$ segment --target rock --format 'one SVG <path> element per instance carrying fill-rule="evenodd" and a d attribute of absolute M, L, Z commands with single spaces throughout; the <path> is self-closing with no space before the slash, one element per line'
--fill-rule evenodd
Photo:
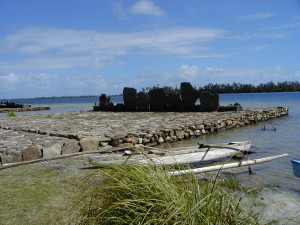
<path fill-rule="evenodd" d="M 168 101 L 167 97 L 163 89 L 161 88 L 154 88 L 156 89 L 152 89 L 149 91 L 150 101 L 150 111 L 157 112 L 165 112 L 167 111 L 167 107 Z"/>
<path fill-rule="evenodd" d="M 150 109 L 150 100 L 149 95 L 143 92 L 138 92 L 140 93 L 137 93 L 136 97 L 137 111 L 142 112 L 148 112 Z"/>
<path fill-rule="evenodd" d="M 184 111 L 188 112 L 195 111 L 195 104 L 198 98 L 199 98 L 199 94 L 197 90 L 195 90 L 189 82 L 184 82 L 182 83 L 181 84 L 180 91 L 182 102 L 182 106 Z"/>
<path fill-rule="evenodd" d="M 130 143 L 123 143 L 118 146 L 121 148 L 130 148 L 134 146 Z"/>
<path fill-rule="evenodd" d="M 163 137 L 159 137 L 158 141 L 159 143 L 163 143 L 164 141 Z"/>
<path fill-rule="evenodd" d="M 80 149 L 81 149 L 79 144 L 78 141 L 72 140 L 66 140 L 63 145 L 62 148 L 62 155 L 65 154 L 75 153 L 80 151 Z"/>
<path fill-rule="evenodd" d="M 143 137 L 148 138 L 154 137 L 153 136 L 153 134 L 147 134 Z"/>
<path fill-rule="evenodd" d="M 45 144 L 47 145 L 43 147 L 43 157 L 45 158 L 57 156 L 61 155 L 62 149 L 62 143 L 53 143 L 49 144 Z"/>
<path fill-rule="evenodd" d="M 107 142 L 111 141 L 111 138 L 104 136 L 97 136 L 100 143 L 101 142 Z"/>
<path fill-rule="evenodd" d="M 182 111 L 182 102 L 179 94 L 175 93 L 172 93 L 167 96 L 168 102 L 168 111 L 171 112 L 178 112 Z"/>
<path fill-rule="evenodd" d="M 80 140 L 80 144 L 82 151 L 93 151 L 97 150 L 99 145 L 100 139 L 100 137 L 98 136 L 91 136 L 89 137 L 85 137 Z"/>
<path fill-rule="evenodd" d="M 126 111 L 132 112 L 136 111 L 136 93 L 137 95 L 136 89 L 127 87 L 126 86 L 123 90 L 124 109 Z"/>
<path fill-rule="evenodd" d="M 182 130 L 175 130 L 175 134 L 178 139 L 183 139 L 184 137 L 185 132 Z"/>
<path fill-rule="evenodd" d="M 137 144 L 142 144 L 143 142 L 143 138 L 137 138 Z"/>
<path fill-rule="evenodd" d="M 101 147 L 104 147 L 108 145 L 108 142 L 102 142 L 100 141 L 99 143 Z"/>
<path fill-rule="evenodd" d="M 30 146 L 26 148 L 22 151 L 23 162 L 24 161 L 28 161 L 30 160 L 42 158 L 42 152 L 40 148 L 36 146 Z"/>
<path fill-rule="evenodd" d="M 113 103 L 110 101 L 110 97 L 106 96 L 105 94 L 101 94 L 101 96 L 99 98 L 99 110 L 102 111 L 111 111 L 113 107 Z M 98 109 L 96 108 L 98 107 L 94 107 L 94 110 Z"/>
<path fill-rule="evenodd" d="M 206 112 L 213 111 L 217 111 L 219 106 L 219 95 L 217 94 L 213 94 L 210 92 L 201 92 L 200 95 L 200 105 L 201 111 L 208 111 Z"/>
<path fill-rule="evenodd" d="M 3 164 L 13 163 L 17 162 L 21 162 L 22 160 L 22 153 L 18 151 L 14 150 L 10 150 L 8 151 L 3 151 L 2 154 L 0 152 L 0 157 Z"/>
<path fill-rule="evenodd" d="M 123 138 L 123 143 L 132 143 L 132 138 L 130 137 L 127 137 Z"/>
<path fill-rule="evenodd" d="M 110 102 L 110 97 L 108 97 L 104 94 L 100 94 L 102 95 L 99 97 L 100 106 L 102 103 L 102 105 L 106 105 L 107 106 Z"/>
<path fill-rule="evenodd" d="M 143 138 L 142 140 L 142 144 L 145 144 L 150 143 L 150 140 L 147 138 Z"/>

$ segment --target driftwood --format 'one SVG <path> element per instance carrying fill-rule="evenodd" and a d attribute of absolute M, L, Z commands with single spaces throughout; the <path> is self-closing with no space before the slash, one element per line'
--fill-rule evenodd
<path fill-rule="evenodd" d="M 36 163 L 46 161 L 61 159 L 76 156 L 88 154 L 103 153 L 110 153 L 123 150 L 130 149 L 133 147 L 116 147 L 118 148 L 113 148 L 106 150 L 101 150 L 89 151 L 73 153 L 56 156 L 47 158 L 34 159 L 34 160 L 20 162 L 8 164 L 3 164 L 2 167 L 0 163 L 0 169 L 2 169 L 19 166 L 20 165 L 24 165 Z"/>
<path fill-rule="evenodd" d="M 244 161 L 240 162 L 231 163 L 220 165 L 210 166 L 201 168 L 182 170 L 169 172 L 170 175 L 176 176 L 185 174 L 196 173 L 201 173 L 219 170 L 239 167 L 252 165 L 270 161 L 278 159 L 284 157 L 288 156 L 287 152 L 286 154 L 279 155 L 253 160 Z"/>

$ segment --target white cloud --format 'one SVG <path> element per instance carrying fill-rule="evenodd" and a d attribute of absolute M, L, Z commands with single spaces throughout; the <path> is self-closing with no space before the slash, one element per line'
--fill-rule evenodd
<path fill-rule="evenodd" d="M 190 82 L 195 87 L 203 86 L 209 83 L 231 83 L 235 82 L 240 83 L 250 83 L 256 85 L 260 83 L 266 83 L 270 81 L 279 82 L 288 80 L 291 81 L 300 80 L 300 71 L 290 71 L 284 68 L 277 66 L 270 68 L 238 68 L 208 67 L 204 68 L 194 64 L 184 64 L 177 67 L 177 71 L 173 72 L 166 71 L 164 72 L 157 71 L 150 67 L 144 69 L 135 77 L 126 77 L 121 74 L 108 77 L 98 74 L 69 74 L 64 76 L 60 76 L 55 74 L 41 73 L 30 73 L 26 74 L 20 73 L 0 73 L 0 98 L 28 97 L 45 96 L 79 95 L 104 93 L 109 94 L 118 94 L 122 92 L 124 86 L 135 87 L 138 91 L 144 87 L 156 85 L 179 86 L 181 82 Z"/>
<path fill-rule="evenodd" d="M 269 18 L 273 16 L 274 16 L 274 14 L 270 12 L 266 12 L 264 13 L 259 13 L 253 14 L 243 15 L 239 17 L 240 19 L 245 20 L 259 20 Z"/>
<path fill-rule="evenodd" d="M 285 34 L 279 33 L 264 32 L 261 32 L 257 33 L 252 33 L 240 34 L 235 36 L 227 37 L 230 39 L 235 39 L 241 41 L 249 40 L 254 39 L 274 39 L 285 38 L 286 36 Z"/>
<path fill-rule="evenodd" d="M 260 51 L 264 49 L 268 48 L 268 45 L 256 45 L 254 46 L 250 47 L 249 46 L 248 51 Z"/>
<path fill-rule="evenodd" d="M 32 70 L 57 69 L 66 69 L 76 67 L 88 67 L 101 68 L 104 66 L 111 65 L 116 57 L 128 54 L 170 54 L 180 56 L 196 55 L 207 48 L 199 46 L 199 44 L 217 39 L 222 38 L 225 32 L 223 30 L 210 28 L 173 28 L 157 30 L 134 32 L 112 32 L 82 31 L 67 29 L 63 29 L 39 27 L 31 27 L 7 36 L 2 40 L 0 40 L 0 54 L 11 55 L 20 55 L 19 59 L 2 61 L 0 65 L 2 69 L 7 71 Z"/>
<path fill-rule="evenodd" d="M 130 9 L 130 13 L 138 15 L 146 15 L 159 16 L 163 16 L 163 11 L 151 1 L 149 0 L 140 0 L 140 1 L 133 5 Z"/>

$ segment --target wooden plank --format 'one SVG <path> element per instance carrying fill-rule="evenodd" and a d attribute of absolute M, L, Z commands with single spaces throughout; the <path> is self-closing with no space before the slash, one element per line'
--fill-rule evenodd
<path fill-rule="evenodd" d="M 239 167 L 252 165 L 270 161 L 278 159 L 284 157 L 288 156 L 287 152 L 286 154 L 284 154 L 268 157 L 263 158 L 254 160 L 243 161 L 241 162 L 231 163 L 219 165 L 205 167 L 193 169 L 183 170 L 169 172 L 169 174 L 175 176 L 192 173 L 200 173 L 209 172 L 213 171 L 226 169 L 231 168 L 235 168 Z"/>

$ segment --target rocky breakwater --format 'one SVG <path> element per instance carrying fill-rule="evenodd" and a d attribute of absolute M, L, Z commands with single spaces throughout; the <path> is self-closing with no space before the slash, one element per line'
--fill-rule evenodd
<path fill-rule="evenodd" d="M 25 111 L 37 111 L 46 110 L 50 110 L 50 107 L 31 107 L 31 105 L 27 104 L 18 104 L 14 102 L 10 102 L 6 101 L 8 102 L 1 102 L 0 105 L 0 113 L 6 113 L 10 111 L 20 112 Z"/>
<path fill-rule="evenodd" d="M 279 117 L 288 115 L 288 108 L 277 107 L 279 108 L 246 109 L 240 111 L 232 112 L 187 112 L 183 113 L 173 112 L 124 112 L 120 113 L 114 112 L 94 112 L 62 113 L 56 114 L 23 116 L 2 118 L 0 122 L 0 164 L 5 164 L 42 158 L 83 151 L 108 150 L 114 147 L 139 147 L 141 150 L 143 145 L 156 145 L 160 143 L 177 141 L 215 133 L 231 129 L 249 125 Z"/>
<path fill-rule="evenodd" d="M 50 110 L 50 107 L 30 107 L 26 108 L 0 108 L 0 113 L 6 113 L 12 111 L 18 112 L 31 111 L 35 111 Z"/>

